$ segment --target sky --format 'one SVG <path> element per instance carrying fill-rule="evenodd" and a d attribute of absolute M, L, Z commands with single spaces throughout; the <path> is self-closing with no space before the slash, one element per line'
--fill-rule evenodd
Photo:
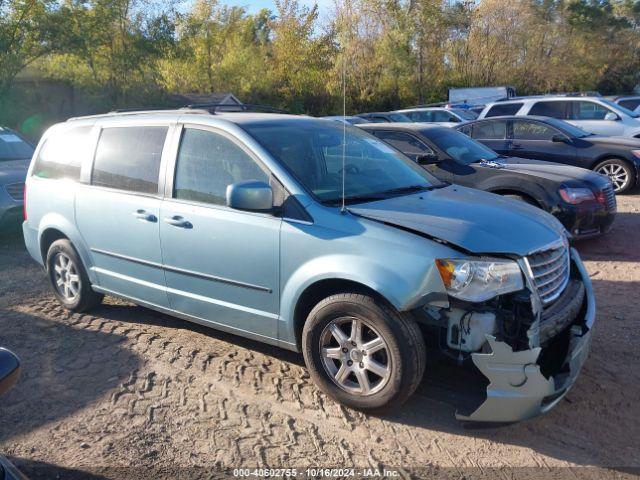
<path fill-rule="evenodd" d="M 220 3 L 232 6 L 242 6 L 246 7 L 249 13 L 255 13 L 264 8 L 267 8 L 275 12 L 276 9 L 274 0 L 221 0 Z M 318 4 L 321 17 L 327 15 L 331 10 L 334 4 L 333 0 L 299 0 L 300 4 L 311 7 L 315 4 Z"/>

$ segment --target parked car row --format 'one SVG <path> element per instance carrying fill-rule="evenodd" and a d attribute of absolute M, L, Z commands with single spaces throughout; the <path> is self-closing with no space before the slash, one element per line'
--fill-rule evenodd
<path fill-rule="evenodd" d="M 588 352 L 596 307 L 591 284 L 577 251 L 569 246 L 567 230 L 557 219 L 529 203 L 450 183 L 457 173 L 446 176 L 448 160 L 456 161 L 481 183 L 489 172 L 511 171 L 515 181 L 540 183 L 542 192 L 555 181 L 553 170 L 529 171 L 514 160 L 501 160 L 494 152 L 453 129 L 407 125 L 406 130 L 385 128 L 394 124 L 353 126 L 346 123 L 283 114 L 233 113 L 191 108 L 178 110 L 117 113 L 69 120 L 48 130 L 37 147 L 27 175 L 23 232 L 27 251 L 44 267 L 58 301 L 70 311 L 87 311 L 101 302 L 103 295 L 111 295 L 195 322 L 303 353 L 311 377 L 330 397 L 352 408 L 373 412 L 398 406 L 412 394 L 423 376 L 430 349 L 485 376 L 486 382 L 478 385 L 478 401 L 457 413 L 459 420 L 477 422 L 513 422 L 544 413 L 558 403 L 575 381 Z M 431 149 L 427 154 L 414 150 L 401 153 L 402 145 L 380 132 L 407 133 Z M 577 179 L 603 195 L 609 182 L 595 173 Z M 572 182 L 561 186 L 570 198 L 582 195 Z M 603 218 L 600 228 L 606 229 L 612 212 L 599 213 L 599 202 L 592 211 Z"/>

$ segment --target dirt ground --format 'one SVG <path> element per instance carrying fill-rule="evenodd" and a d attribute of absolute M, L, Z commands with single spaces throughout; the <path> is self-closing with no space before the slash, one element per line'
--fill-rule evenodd
<path fill-rule="evenodd" d="M 596 287 L 598 317 L 590 356 L 575 387 L 553 411 L 542 417 L 516 425 L 487 429 L 465 429 L 454 420 L 455 401 L 465 383 L 451 381 L 451 367 L 432 363 L 417 393 L 398 411 L 383 417 L 369 416 L 340 407 L 313 386 L 299 355 L 228 335 L 112 299 L 89 315 L 70 315 L 55 302 L 42 271 L 28 256 L 18 235 L 0 241 L 0 343 L 22 357 L 23 372 L 15 388 L 0 400 L 0 450 L 33 479 L 212 478 L 232 474 L 234 468 L 297 468 L 299 477 L 306 467 L 385 468 L 404 478 L 631 478 L 640 473 L 640 327 L 640 194 L 619 197 L 619 213 L 613 231 L 605 237 L 577 244 Z"/>

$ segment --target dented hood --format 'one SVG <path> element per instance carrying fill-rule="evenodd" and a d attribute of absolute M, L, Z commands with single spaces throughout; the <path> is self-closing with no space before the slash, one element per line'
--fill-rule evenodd
<path fill-rule="evenodd" d="M 542 210 L 524 203 L 482 191 L 454 185 L 405 196 L 397 197 L 349 207 L 349 211 L 360 216 L 443 240 L 465 250 L 479 254 L 512 254 L 523 256 L 540 249 L 556 241 L 564 235 L 565 229 L 556 218 Z"/>

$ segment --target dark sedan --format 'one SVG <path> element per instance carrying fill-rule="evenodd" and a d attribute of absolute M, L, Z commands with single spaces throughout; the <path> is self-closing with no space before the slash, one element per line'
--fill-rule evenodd
<path fill-rule="evenodd" d="M 380 124 L 359 126 L 402 152 L 422 165 L 437 177 L 442 180 L 507 196 L 530 203 L 555 215 L 575 238 L 584 238 L 601 234 L 609 230 L 615 217 L 616 201 L 611 182 L 604 176 L 579 168 L 558 164 L 500 156 L 485 146 L 450 128 L 420 124 Z"/>
<path fill-rule="evenodd" d="M 594 135 L 564 121 L 552 118 L 530 116 L 524 117 L 504 116 L 472 121 L 456 128 L 472 138 L 481 142 L 500 154 L 560 163 L 586 168 L 608 176 L 612 180 L 616 193 L 625 193 L 637 185 L 640 177 L 640 139 L 617 137 L 610 137 Z"/>

